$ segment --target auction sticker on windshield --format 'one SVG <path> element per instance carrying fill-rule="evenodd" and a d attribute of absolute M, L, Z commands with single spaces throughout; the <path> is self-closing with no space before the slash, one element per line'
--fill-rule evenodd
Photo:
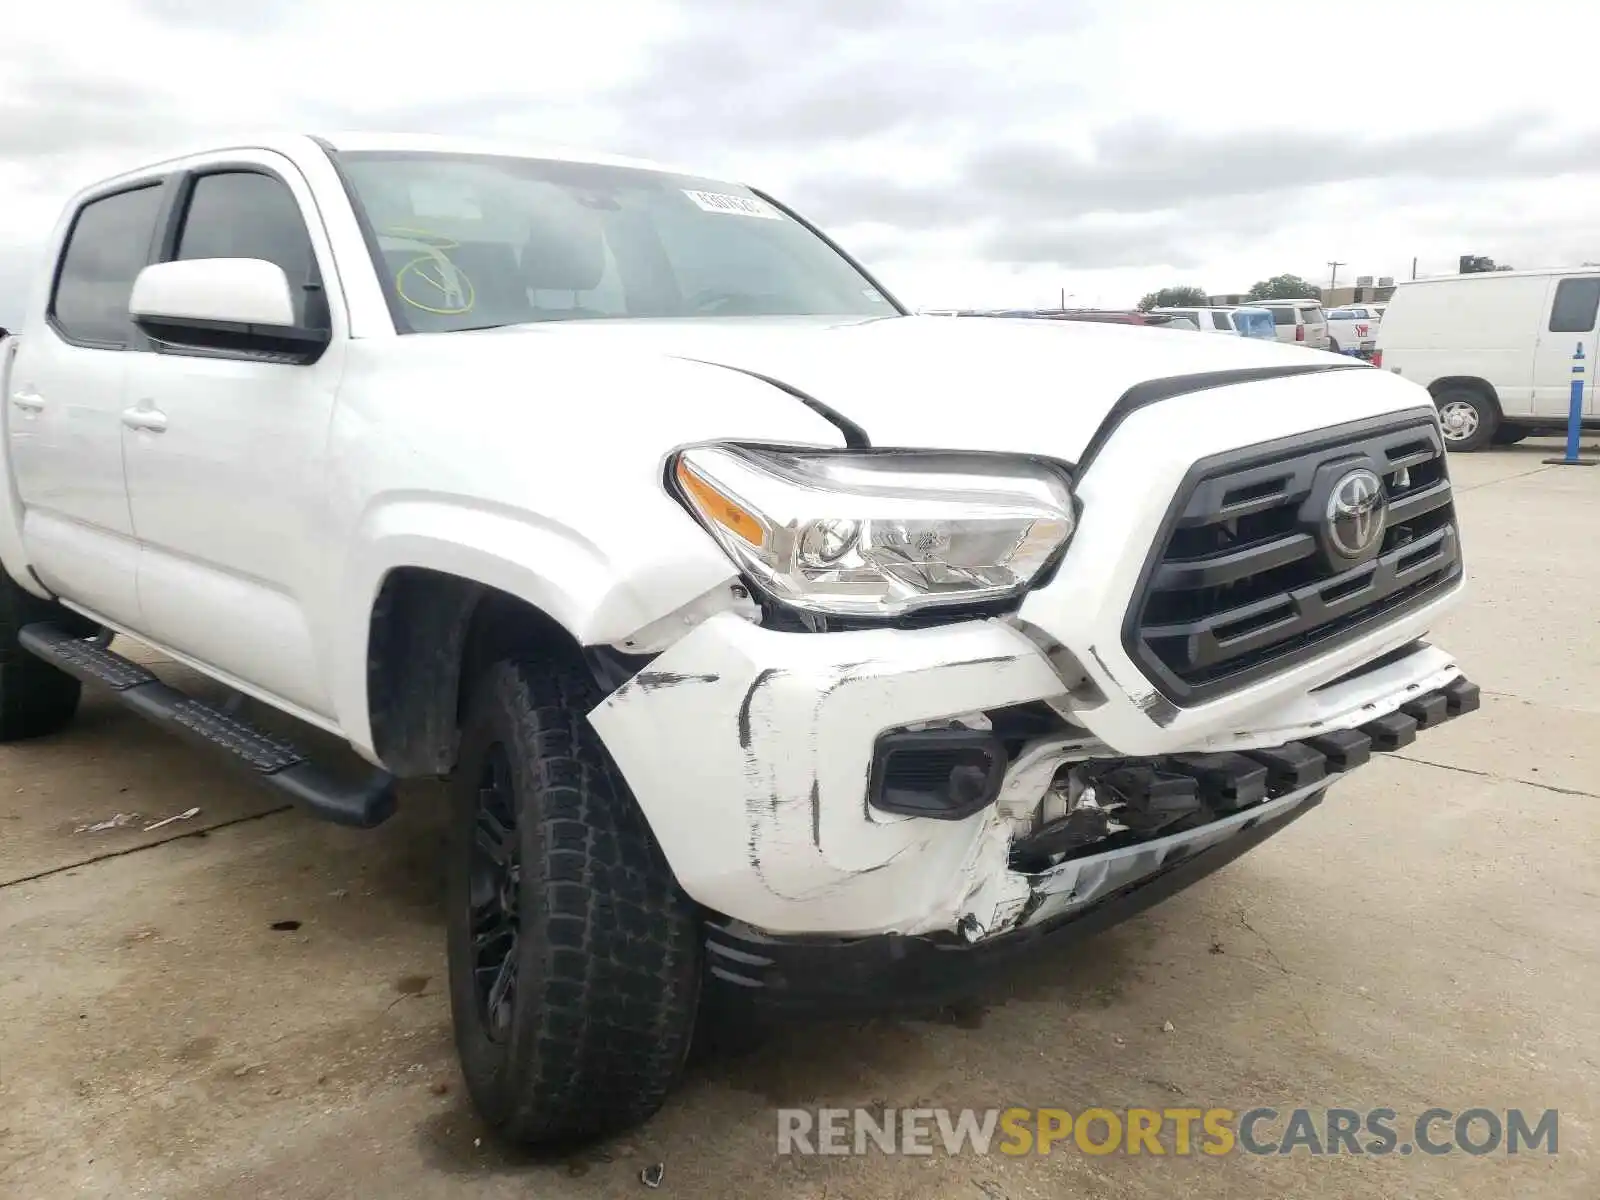
<path fill-rule="evenodd" d="M 683 189 L 684 194 L 704 211 L 773 219 L 781 219 L 780 214 L 762 201 L 752 197 L 687 189 Z"/>

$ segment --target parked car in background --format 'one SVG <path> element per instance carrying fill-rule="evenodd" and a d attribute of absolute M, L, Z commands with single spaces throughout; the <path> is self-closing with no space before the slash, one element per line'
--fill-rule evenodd
<path fill-rule="evenodd" d="M 1287 300 L 1264 300 L 1255 303 L 1272 314 L 1278 340 L 1300 344 L 1316 349 L 1329 349 L 1328 329 L 1325 315 L 1320 302 L 1314 299 L 1291 299 Z"/>
<path fill-rule="evenodd" d="M 1114 310 L 1082 309 L 1040 313 L 1039 315 L 1059 320 L 1085 321 L 1137 325 L 1196 331 L 1200 328 L 1199 323 L 1190 316 L 1176 313 L 1146 312 L 1135 310 Z"/>
<path fill-rule="evenodd" d="M 1271 314 L 1266 309 L 1228 306 L 1196 306 L 1192 307 L 1165 307 L 1152 310 L 1155 314 L 1168 314 L 1193 320 L 1200 331 L 1219 334 L 1274 339 L 1276 334 Z"/>
<path fill-rule="evenodd" d="M 1236 328 L 1242 337 L 1270 340 L 1276 340 L 1276 326 L 1273 315 L 1269 310 L 1259 307 L 1241 307 L 1233 310 L 1232 317 Z"/>
<path fill-rule="evenodd" d="M 1326 315 L 1329 338 L 1329 350 L 1369 359 L 1375 347 L 1378 329 L 1381 321 L 1381 311 L 1375 305 L 1353 305 L 1327 310 Z"/>
<path fill-rule="evenodd" d="M 1533 433 L 1562 431 L 1567 425 L 1573 381 L 1584 380 L 1582 426 L 1600 429 L 1600 413 L 1588 367 L 1600 350 L 1596 331 L 1600 294 L 1600 269 L 1569 269 L 1473 273 L 1404 282 L 1397 288 L 1379 328 L 1374 362 L 1427 388 L 1439 407 L 1447 445 L 1456 450 L 1474 451 L 1492 443 L 1513 443 Z"/>
<path fill-rule="evenodd" d="M 1066 309 L 999 309 L 995 310 L 962 310 L 947 315 L 970 317 L 987 317 L 1084 321 L 1137 325 L 1192 330 L 1199 330 L 1199 325 L 1192 317 L 1160 312 L 1146 312 L 1138 310 Z M 926 313 L 922 315 L 946 315 L 943 313 Z"/>

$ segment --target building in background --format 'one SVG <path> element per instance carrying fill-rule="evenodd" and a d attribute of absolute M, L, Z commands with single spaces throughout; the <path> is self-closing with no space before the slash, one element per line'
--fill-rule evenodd
<path fill-rule="evenodd" d="M 1354 285 L 1322 289 L 1322 299 L 1325 307 L 1346 305 L 1364 302 L 1381 302 L 1389 300 L 1395 291 L 1395 279 L 1386 275 L 1375 280 L 1373 276 L 1358 276 Z"/>

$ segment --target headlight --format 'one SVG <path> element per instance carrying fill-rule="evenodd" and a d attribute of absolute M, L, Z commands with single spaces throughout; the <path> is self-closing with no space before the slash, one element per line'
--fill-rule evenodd
<path fill-rule="evenodd" d="M 995 455 L 913 451 L 790 451 L 719 445 L 692 448 L 679 454 L 672 471 L 682 498 L 736 563 L 772 597 L 812 612 L 861 616 L 892 616 L 933 606 L 998 600 L 1021 594 L 1070 537 L 1074 527 L 1074 502 L 1066 479 L 1050 466 L 1030 460 Z"/>

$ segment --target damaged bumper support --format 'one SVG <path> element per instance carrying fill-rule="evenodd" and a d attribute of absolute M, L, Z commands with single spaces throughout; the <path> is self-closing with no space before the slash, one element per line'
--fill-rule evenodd
<path fill-rule="evenodd" d="M 1112 772 L 1143 779 L 1145 790 L 1135 803 L 1147 813 L 1185 795 L 1191 802 L 1171 823 L 1177 832 L 1131 839 L 1113 849 L 1086 853 L 1027 875 L 1027 910 L 1004 932 L 973 939 L 970 928 L 951 934 L 781 938 L 732 920 L 710 921 L 706 941 L 710 979 L 720 995 L 773 1012 L 845 1013 L 947 1003 L 972 993 L 991 975 L 1040 952 L 1054 952 L 1133 917 L 1240 857 L 1320 804 L 1336 777 L 1365 763 L 1371 754 L 1398 750 L 1414 741 L 1418 732 L 1478 708 L 1479 688 L 1460 676 L 1445 687 L 1421 695 L 1366 725 L 1249 753 L 1196 754 L 1115 767 Z M 1013 863 L 1062 844 L 1058 835 L 1070 831 L 1070 815 L 1013 844 Z"/>

